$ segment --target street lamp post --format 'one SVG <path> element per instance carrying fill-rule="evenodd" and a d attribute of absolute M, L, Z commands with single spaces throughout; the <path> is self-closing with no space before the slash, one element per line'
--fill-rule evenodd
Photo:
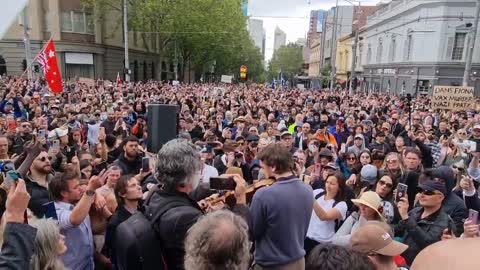
<path fill-rule="evenodd" d="M 336 2 L 333 26 L 332 32 L 331 51 L 330 49 L 331 57 L 331 64 L 330 83 L 330 90 L 333 91 L 334 83 L 336 76 L 336 48 L 337 30 L 338 10 L 338 0 L 336 0 Z"/>
<path fill-rule="evenodd" d="M 124 0 L 123 7 L 123 15 L 124 35 L 124 44 L 125 72 L 125 82 L 128 83 L 130 82 L 130 78 L 129 59 L 129 51 L 128 53 L 129 48 L 128 29 L 128 16 L 127 18 L 128 10 L 128 0 Z"/>

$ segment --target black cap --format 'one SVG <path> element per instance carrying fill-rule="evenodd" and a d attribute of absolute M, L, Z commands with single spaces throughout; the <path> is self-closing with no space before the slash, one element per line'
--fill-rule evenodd
<path fill-rule="evenodd" d="M 254 134 L 249 134 L 246 138 L 245 140 L 248 142 L 257 141 L 261 138 L 260 137 Z"/>
<path fill-rule="evenodd" d="M 445 183 L 438 181 L 430 180 L 426 180 L 426 181 L 418 185 L 419 188 L 426 191 L 438 191 L 445 195 L 447 194 Z"/>

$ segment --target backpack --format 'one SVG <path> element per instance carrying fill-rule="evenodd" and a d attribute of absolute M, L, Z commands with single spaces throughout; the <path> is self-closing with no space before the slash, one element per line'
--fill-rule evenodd
<path fill-rule="evenodd" d="M 336 233 L 343 224 L 344 222 L 344 220 L 336 219 L 335 222 L 335 231 Z M 322 191 L 313 198 L 316 200 L 321 197 L 325 195 L 326 193 L 326 191 Z M 340 201 L 337 201 L 335 200 L 332 206 L 333 209 Z"/>
<path fill-rule="evenodd" d="M 116 240 L 115 255 L 117 259 L 116 265 L 116 269 L 121 270 L 161 270 L 168 269 L 163 254 L 163 250 L 162 243 L 157 234 L 153 226 L 168 210 L 176 207 L 185 205 L 184 201 L 177 198 L 172 198 L 159 207 L 154 209 L 148 205 L 152 196 L 156 192 L 152 191 L 146 201 L 142 210 L 134 214 L 118 226 L 114 237 Z"/>

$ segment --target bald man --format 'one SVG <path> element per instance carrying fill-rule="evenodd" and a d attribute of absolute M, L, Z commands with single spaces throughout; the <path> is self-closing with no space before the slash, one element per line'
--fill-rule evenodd
<path fill-rule="evenodd" d="M 433 269 L 438 270 L 476 270 L 480 269 L 480 259 L 471 252 L 480 250 L 480 238 L 468 238 L 466 239 L 458 239 L 442 241 L 436 243 L 426 248 L 421 252 L 419 254 L 414 261 L 410 269 L 413 270 L 429 270 Z"/>

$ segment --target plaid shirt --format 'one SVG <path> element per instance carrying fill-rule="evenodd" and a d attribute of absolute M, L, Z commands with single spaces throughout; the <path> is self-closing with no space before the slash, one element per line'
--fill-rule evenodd
<path fill-rule="evenodd" d="M 442 147 L 440 143 L 434 142 L 428 142 L 424 144 L 432 149 L 431 150 L 431 151 L 434 163 L 433 166 L 434 167 L 438 166 L 437 161 L 438 163 L 439 157 L 440 159 L 441 151 Z"/>

